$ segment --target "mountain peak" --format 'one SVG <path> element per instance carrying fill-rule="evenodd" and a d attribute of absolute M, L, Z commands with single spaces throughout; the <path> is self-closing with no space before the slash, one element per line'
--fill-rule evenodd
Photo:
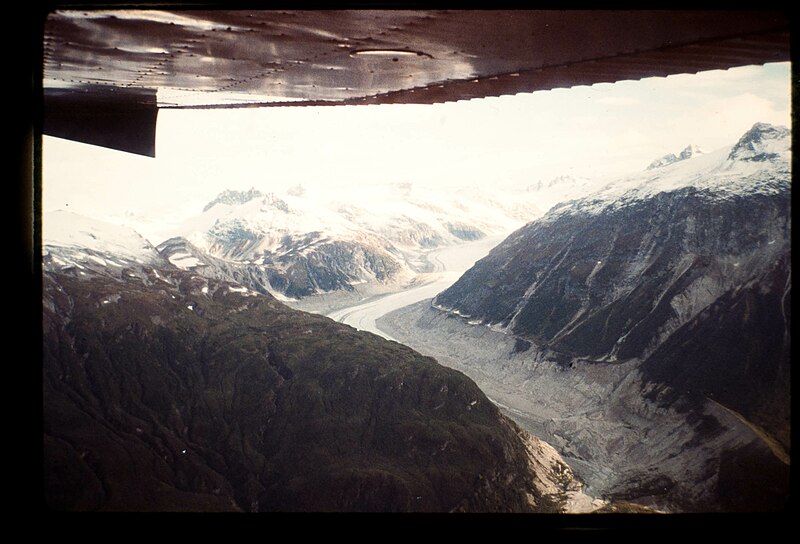
<path fill-rule="evenodd" d="M 685 148 L 681 151 L 678 157 L 678 160 L 685 160 L 697 155 L 705 153 L 698 146 L 694 144 L 690 144 Z"/>
<path fill-rule="evenodd" d="M 649 170 L 666 166 L 674 163 L 680 160 L 674 153 L 669 153 L 651 162 L 647 169 Z"/>
<path fill-rule="evenodd" d="M 751 128 L 749 132 L 770 132 L 783 130 L 788 131 L 787 127 L 780 126 L 776 126 L 768 123 L 762 122 L 756 122 Z"/>
<path fill-rule="evenodd" d="M 76 266 L 83 268 L 87 261 L 96 265 L 121 267 L 125 263 L 155 264 L 163 262 L 156 249 L 136 231 L 129 227 L 109 223 L 66 211 L 59 210 L 45 213 L 43 217 L 44 230 L 43 235 L 44 254 L 54 254 L 50 261 L 57 268 Z"/>
<path fill-rule="evenodd" d="M 729 160 L 751 161 L 760 162 L 776 158 L 780 153 L 791 149 L 791 130 L 783 126 L 777 126 L 761 122 L 757 122 L 739 140 L 733 147 L 728 157 Z"/>
<path fill-rule="evenodd" d="M 210 202 L 203 208 L 203 212 L 207 211 L 218 204 L 238 205 L 246 203 L 255 198 L 263 196 L 265 195 L 254 188 L 252 188 L 247 191 L 225 190 L 218 195 L 215 199 Z"/>
<path fill-rule="evenodd" d="M 649 170 L 662 167 L 691 158 L 696 155 L 705 153 L 695 144 L 690 144 L 681 151 L 677 156 L 672 152 L 652 161 L 647 168 Z"/>

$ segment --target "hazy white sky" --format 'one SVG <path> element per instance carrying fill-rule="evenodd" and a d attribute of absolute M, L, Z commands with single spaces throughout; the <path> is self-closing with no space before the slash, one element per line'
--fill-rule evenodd
<path fill-rule="evenodd" d="M 790 64 L 780 63 L 690 74 L 435 105 L 401 105 L 223 110 L 161 110 L 158 120 L 156 158 L 152 159 L 45 136 L 43 143 L 43 210 L 64 209 L 102 219 L 130 213 L 143 217 L 165 217 L 172 221 L 202 210 L 202 206 L 224 188 L 278 190 L 294 185 L 406 182 L 452 185 L 521 186 L 563 174 L 591 177 L 622 174 L 644 169 L 652 159 L 694 143 L 708 152 L 732 144 L 758 121 L 790 126 Z"/>

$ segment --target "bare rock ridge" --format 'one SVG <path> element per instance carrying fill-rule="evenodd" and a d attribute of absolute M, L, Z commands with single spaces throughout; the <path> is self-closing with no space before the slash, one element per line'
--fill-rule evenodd
<path fill-rule="evenodd" d="M 254 188 L 252 188 L 247 191 L 226 190 L 219 194 L 216 198 L 211 201 L 203 208 L 203 212 L 206 212 L 218 204 L 222 204 L 235 205 L 244 204 L 256 198 L 266 196 Z"/>
<path fill-rule="evenodd" d="M 564 204 L 514 233 L 434 300 L 433 307 L 477 326 L 485 326 L 515 337 L 514 350 L 557 364 L 567 371 L 591 363 L 603 368 L 627 366 L 632 376 L 627 384 L 658 405 L 686 413 L 692 418 L 706 418 L 696 446 L 715 435 L 718 422 L 706 413 L 711 401 L 739 415 L 777 447 L 755 452 L 737 447 L 715 452 L 708 473 L 716 486 L 707 496 L 684 503 L 681 508 L 773 508 L 786 499 L 787 469 L 773 453 L 790 451 L 789 380 L 791 261 L 789 129 L 759 123 L 746 133 L 728 153 L 689 158 L 664 167 L 658 178 L 650 172 L 622 183 L 619 187 Z M 744 460 L 761 467 L 762 487 L 729 469 Z"/>
<path fill-rule="evenodd" d="M 504 417 L 469 378 L 405 347 L 311 314 L 290 309 L 271 297 L 234 283 L 206 278 L 173 266 L 132 231 L 125 231 L 124 242 L 115 245 L 102 238 L 122 234 L 114 227 L 83 220 L 79 235 L 45 247 L 43 289 L 44 500 L 53 510 L 150 511 L 476 511 L 556 512 L 564 509 L 567 497 L 581 488 L 559 456 Z M 71 216 L 65 227 L 79 223 Z M 86 237 L 94 247 L 79 244 Z"/>

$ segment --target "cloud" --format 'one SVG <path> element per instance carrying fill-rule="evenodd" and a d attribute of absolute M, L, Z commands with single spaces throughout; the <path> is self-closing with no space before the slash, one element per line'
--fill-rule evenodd
<path fill-rule="evenodd" d="M 744 93 L 730 97 L 707 101 L 677 117 L 672 124 L 676 127 L 681 127 L 682 132 L 693 133 L 706 140 L 708 146 L 714 148 L 732 143 L 757 122 L 763 122 L 787 126 L 791 126 L 790 112 L 772 101 L 752 93 Z"/>

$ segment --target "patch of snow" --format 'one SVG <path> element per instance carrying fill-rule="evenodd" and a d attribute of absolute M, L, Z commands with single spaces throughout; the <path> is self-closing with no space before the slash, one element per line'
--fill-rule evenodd
<path fill-rule="evenodd" d="M 177 267 L 186 270 L 197 266 L 201 263 L 199 259 L 186 253 L 177 253 L 169 256 L 169 261 Z"/>
<path fill-rule="evenodd" d="M 145 263 L 159 263 L 161 259 L 154 247 L 133 229 L 96 220 L 70 212 L 60 210 L 46 213 L 42 215 L 43 245 L 51 249 L 57 248 L 87 249 L 94 252 L 113 255 L 119 258 L 135 260 Z M 99 264 L 107 266 L 105 261 Z"/>
<path fill-rule="evenodd" d="M 299 299 L 292 298 L 285 295 L 277 291 L 269 290 L 269 293 L 277 300 L 283 302 L 297 302 L 298 300 Z"/>
<path fill-rule="evenodd" d="M 553 208 L 542 220 L 546 221 L 564 214 L 576 213 L 594 215 L 612 207 L 619 207 L 651 198 L 657 194 L 692 187 L 700 191 L 709 191 L 721 197 L 737 195 L 750 195 L 754 193 L 771 194 L 784 188 L 786 175 L 790 170 L 791 155 L 789 130 L 779 126 L 782 130 L 777 132 L 783 137 L 772 140 L 763 140 L 759 152 L 769 151 L 772 155 L 770 160 L 751 160 L 731 158 L 731 147 L 722 148 L 710 153 L 692 154 L 690 159 L 678 161 L 668 165 L 616 179 L 582 198 L 562 203 Z"/>

